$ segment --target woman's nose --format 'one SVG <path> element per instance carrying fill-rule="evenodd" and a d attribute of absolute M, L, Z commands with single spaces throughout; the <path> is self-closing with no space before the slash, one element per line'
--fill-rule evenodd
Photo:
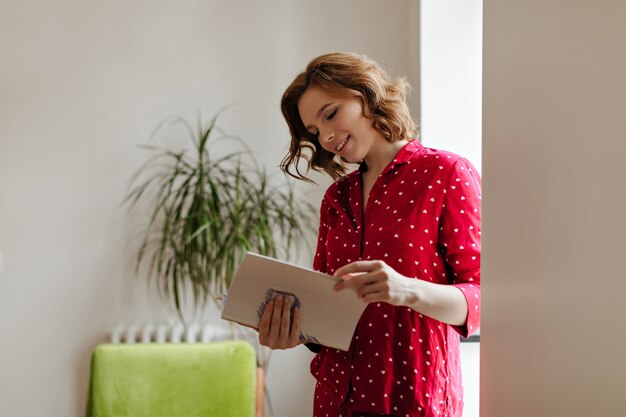
<path fill-rule="evenodd" d="M 319 138 L 321 143 L 327 143 L 331 142 L 334 137 L 334 133 L 333 131 L 329 129 L 330 130 L 320 131 L 320 133 Z"/>

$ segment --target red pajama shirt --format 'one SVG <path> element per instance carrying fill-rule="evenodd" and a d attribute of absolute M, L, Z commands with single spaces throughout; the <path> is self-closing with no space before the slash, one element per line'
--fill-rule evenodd
<path fill-rule="evenodd" d="M 349 417 L 352 412 L 387 414 L 404 417 L 441 416 L 459 417 L 462 413 L 463 397 L 459 355 L 460 335 L 466 337 L 478 328 L 480 305 L 480 206 L 481 182 L 478 171 L 465 159 L 452 153 L 425 147 L 416 139 L 405 146 L 379 176 L 370 193 L 365 213 L 362 208 L 361 168 L 347 175 L 330 186 L 322 201 L 318 246 L 313 268 L 331 274 L 340 267 L 356 260 L 382 260 L 403 276 L 457 287 L 467 299 L 469 311 L 465 326 L 452 326 L 427 317 L 408 307 L 398 307 L 382 302 L 369 303 L 360 319 L 348 352 L 322 347 L 311 363 L 311 372 L 317 381 L 314 400 L 314 417 Z"/>

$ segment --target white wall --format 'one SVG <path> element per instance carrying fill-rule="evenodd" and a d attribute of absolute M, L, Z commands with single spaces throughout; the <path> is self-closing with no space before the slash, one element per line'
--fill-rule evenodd
<path fill-rule="evenodd" d="M 199 108 L 206 119 L 225 104 L 238 102 L 221 117 L 221 127 L 244 138 L 267 167 L 276 168 L 287 147 L 288 133 L 279 111 L 279 96 L 293 77 L 313 56 L 338 49 L 368 54 L 396 74 L 406 74 L 417 88 L 420 74 L 415 62 L 416 3 L 406 0 L 299 1 L 189 0 L 177 2 L 138 0 L 99 2 L 36 1 L 0 3 L 0 252 L 4 254 L 4 269 L 0 274 L 0 416 L 83 416 L 90 352 L 96 344 L 104 341 L 114 324 L 163 320 L 169 313 L 143 278 L 133 276 L 131 238 L 141 220 L 119 207 L 131 174 L 147 156 L 134 145 L 146 142 L 157 124 L 175 113 L 194 120 Z M 313 381 L 308 372 L 309 352 L 303 349 L 274 354 L 268 377 L 276 417 L 306 415 L 311 410 Z M 317 189 L 304 188 L 317 205 L 324 183 Z"/>
<path fill-rule="evenodd" d="M 481 167 L 482 114 L 482 0 L 422 0 L 420 26 L 421 50 L 421 130 L 423 141 L 427 145 L 452 151 L 467 157 L 480 171 Z"/>
<path fill-rule="evenodd" d="M 422 140 L 426 145 L 455 152 L 468 158 L 481 171 L 482 129 L 481 121 L 482 105 L 482 0 L 422 0 L 420 13 L 421 67 L 421 128 Z M 479 416 L 480 345 L 475 343 L 463 343 L 461 347 L 461 356 L 464 391 L 464 417 L 475 417 Z"/>
<path fill-rule="evenodd" d="M 621 1 L 486 0 L 484 10 L 483 273 L 481 345 L 481 417 L 625 416 L 626 342 L 623 320 L 626 315 L 626 277 L 623 266 L 626 230 L 626 94 L 624 41 L 626 37 L 626 3 Z"/>

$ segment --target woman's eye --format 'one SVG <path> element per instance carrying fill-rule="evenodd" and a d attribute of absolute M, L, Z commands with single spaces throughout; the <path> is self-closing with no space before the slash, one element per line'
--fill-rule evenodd
<path fill-rule="evenodd" d="M 337 112 L 337 109 L 334 109 L 333 111 L 326 116 L 326 120 L 332 120 L 335 116 Z"/>

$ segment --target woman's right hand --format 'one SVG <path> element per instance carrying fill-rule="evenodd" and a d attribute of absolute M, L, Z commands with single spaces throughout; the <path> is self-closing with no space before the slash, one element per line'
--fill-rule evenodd
<path fill-rule="evenodd" d="M 303 343 L 298 337 L 299 329 L 300 310 L 296 307 L 293 311 L 293 321 L 291 315 L 291 304 L 284 296 L 280 295 L 273 299 L 267 304 L 259 325 L 259 340 L 260 344 L 273 349 L 289 349 Z"/>

